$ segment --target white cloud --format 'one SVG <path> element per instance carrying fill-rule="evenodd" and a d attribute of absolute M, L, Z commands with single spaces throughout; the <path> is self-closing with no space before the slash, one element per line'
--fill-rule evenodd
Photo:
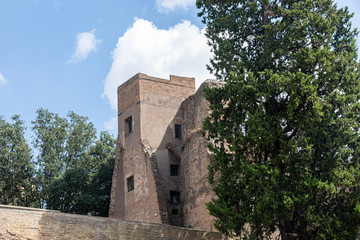
<path fill-rule="evenodd" d="M 104 122 L 104 126 L 106 130 L 113 131 L 117 130 L 117 118 L 115 117 L 113 118 L 108 121 Z"/>
<path fill-rule="evenodd" d="M 8 81 L 4 78 L 3 74 L 0 73 L 0 85 L 3 85 L 1 84 L 5 85 L 7 82 Z"/>
<path fill-rule="evenodd" d="M 156 0 L 156 6 L 159 12 L 166 12 L 173 11 L 180 8 L 180 9 L 184 9 L 186 10 L 189 6 L 194 5 L 195 7 L 195 4 L 196 0 Z"/>
<path fill-rule="evenodd" d="M 147 74 L 151 76 L 168 79 L 170 74 L 196 78 L 196 85 L 198 86 L 205 80 L 213 77 L 206 68 L 211 56 L 210 48 L 207 44 L 207 40 L 204 34 L 204 29 L 200 30 L 197 26 L 193 25 L 188 21 L 184 21 L 167 30 L 159 29 L 152 23 L 143 19 L 136 19 L 133 25 L 119 38 L 116 46 L 112 53 L 113 62 L 105 81 L 103 96 L 107 97 L 113 109 L 116 110 L 117 102 L 117 87 L 134 75 L 139 72 Z"/>
<path fill-rule="evenodd" d="M 89 32 L 84 32 L 77 34 L 76 39 L 76 48 L 74 53 L 68 62 L 73 63 L 78 63 L 78 62 L 86 59 L 90 53 L 97 50 L 97 46 L 101 41 L 97 39 L 96 40 L 95 31 L 94 29 Z"/>

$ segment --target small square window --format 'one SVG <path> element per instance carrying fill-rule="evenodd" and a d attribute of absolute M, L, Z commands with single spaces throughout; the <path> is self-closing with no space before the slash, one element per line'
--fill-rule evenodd
<path fill-rule="evenodd" d="M 178 213 L 178 209 L 172 209 L 172 215 L 177 215 Z"/>
<path fill-rule="evenodd" d="M 127 182 L 128 192 L 133 191 L 134 189 L 134 176 L 131 176 L 127 178 Z"/>
<path fill-rule="evenodd" d="M 180 138 L 181 140 L 182 136 L 181 125 L 177 124 L 175 124 L 175 138 Z"/>
<path fill-rule="evenodd" d="M 179 205 L 180 203 L 180 192 L 176 191 L 170 191 L 170 203 L 173 205 Z"/>
<path fill-rule="evenodd" d="M 171 164 L 170 167 L 170 176 L 179 176 L 179 165 L 175 165 Z"/>
<path fill-rule="evenodd" d="M 125 128 L 126 134 L 130 134 L 133 130 L 133 125 L 132 116 L 131 116 L 126 119 L 125 120 Z"/>

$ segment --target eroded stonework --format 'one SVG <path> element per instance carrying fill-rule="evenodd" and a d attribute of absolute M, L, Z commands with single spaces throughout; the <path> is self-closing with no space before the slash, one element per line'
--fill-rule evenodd
<path fill-rule="evenodd" d="M 155 78 L 139 73 L 120 86 L 118 90 L 118 139 L 111 197 L 110 216 L 126 220 L 155 223 L 161 223 L 210 231 L 214 231 L 212 219 L 207 210 L 205 204 L 215 197 L 207 180 L 210 153 L 208 152 L 206 141 L 200 132 L 203 120 L 209 113 L 208 104 L 203 95 L 204 86 L 219 87 L 220 83 L 216 81 L 206 81 L 195 94 L 195 79 L 175 76 L 170 76 L 170 80 Z"/>

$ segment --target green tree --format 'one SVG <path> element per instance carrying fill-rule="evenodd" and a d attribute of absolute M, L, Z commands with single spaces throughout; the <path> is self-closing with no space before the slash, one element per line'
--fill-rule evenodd
<path fill-rule="evenodd" d="M 67 118 L 62 118 L 57 114 L 52 113 L 47 110 L 42 109 L 38 109 L 35 121 L 31 121 L 33 125 L 32 129 L 35 135 L 33 144 L 38 151 L 37 161 L 38 173 L 37 175 L 39 183 L 39 190 L 40 198 L 39 207 L 44 208 L 48 197 L 48 186 L 55 178 L 59 177 L 64 170 L 64 165 L 66 154 L 66 145 L 68 122 Z"/>
<path fill-rule="evenodd" d="M 36 120 L 32 122 L 33 124 L 33 130 L 35 134 L 34 145 L 38 150 L 39 153 L 37 157 L 38 169 L 38 177 L 40 184 L 39 188 L 40 196 L 40 207 L 44 208 L 49 198 L 48 186 L 57 178 L 57 184 L 67 170 L 76 169 L 88 168 L 89 162 L 85 159 L 85 154 L 91 147 L 96 137 L 96 130 L 91 122 L 89 122 L 87 117 L 80 116 L 72 111 L 70 111 L 66 118 L 63 118 L 58 115 L 43 109 L 38 109 Z"/>
<path fill-rule="evenodd" d="M 33 206 L 36 199 L 36 186 L 34 180 L 34 166 L 32 162 L 32 157 L 31 150 L 24 137 L 24 122 L 20 119 L 19 115 L 15 115 L 10 119 L 14 122 L 12 123 L 7 122 L 4 118 L 0 116 L 0 203 L 21 206 Z"/>
<path fill-rule="evenodd" d="M 48 187 L 49 196 L 47 200 L 47 208 L 49 209 L 58 210 L 69 213 L 86 214 L 90 211 L 92 203 L 92 198 L 89 192 L 89 177 L 85 169 L 79 168 L 70 168 L 72 169 L 67 169 L 65 173 L 51 182 Z"/>
<path fill-rule="evenodd" d="M 53 181 L 49 186 L 49 197 L 47 203 L 47 208 L 58 210 L 65 212 L 83 214 L 90 214 L 98 216 L 108 216 L 110 201 L 110 197 L 112 176 L 115 157 L 115 141 L 109 133 L 105 132 L 101 132 L 99 138 L 84 154 L 81 162 L 87 162 L 87 165 L 81 165 L 78 167 L 68 168 L 65 173 Z"/>
<path fill-rule="evenodd" d="M 94 127 L 93 123 L 89 122 L 87 117 L 80 116 L 72 111 L 67 115 L 69 119 L 69 124 L 67 130 L 67 135 L 65 149 L 66 154 L 64 165 L 65 163 L 64 169 L 67 169 L 80 166 L 85 167 L 89 164 L 87 161 L 84 161 L 84 156 L 85 152 L 89 150 L 90 147 L 93 143 L 95 139 L 96 135 L 96 130 Z"/>
<path fill-rule="evenodd" d="M 92 215 L 101 216 L 108 216 L 110 204 L 110 198 L 112 182 L 112 177 L 114 168 L 115 158 L 115 154 L 116 140 L 107 132 L 101 132 L 99 138 L 93 146 L 89 149 L 88 156 L 90 157 L 88 162 L 93 162 L 93 169 L 90 175 L 90 192 L 93 197 L 93 203 L 91 211 Z"/>
<path fill-rule="evenodd" d="M 282 240 L 293 239 L 354 239 L 358 236 L 360 219 L 360 169 L 359 165 L 360 143 L 360 85 L 356 43 L 357 31 L 352 29 L 350 20 L 352 16 L 347 9 L 339 9 L 329 0 L 197 0 L 197 7 L 201 9 L 199 14 L 207 26 L 206 35 L 214 53 L 209 68 L 218 79 L 227 82 L 222 88 L 206 90 L 206 97 L 210 104 L 211 114 L 203 124 L 210 141 L 209 147 L 213 154 L 210 166 L 210 181 L 216 185 L 214 189 L 217 197 L 207 204 L 210 214 L 216 217 L 215 227 L 223 233 L 245 239 L 262 239 L 279 229 Z"/>

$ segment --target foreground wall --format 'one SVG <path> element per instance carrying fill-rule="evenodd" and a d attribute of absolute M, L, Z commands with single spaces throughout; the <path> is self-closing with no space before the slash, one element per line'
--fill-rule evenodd
<path fill-rule="evenodd" d="M 127 239 L 136 240 L 144 239 L 148 240 L 167 239 L 180 239 L 189 240 L 206 239 L 210 240 L 223 239 L 219 233 L 199 231 L 195 230 L 165 225 L 133 222 L 122 221 L 110 218 L 92 217 L 80 215 L 60 213 L 58 212 L 26 208 L 13 207 L 0 205 L 0 239 L 80 239 L 119 239 L 123 240 Z"/>

